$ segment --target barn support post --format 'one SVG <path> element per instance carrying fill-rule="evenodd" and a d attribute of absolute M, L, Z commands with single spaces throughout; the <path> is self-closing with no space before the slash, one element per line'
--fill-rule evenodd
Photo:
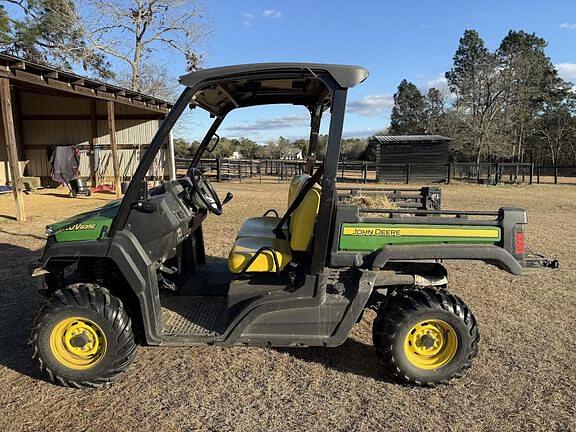
<path fill-rule="evenodd" d="M 172 130 L 169 132 L 167 153 L 167 159 L 169 174 L 169 180 L 176 180 L 176 167 L 175 156 L 174 141 L 173 134 Z"/>
<path fill-rule="evenodd" d="M 4 133 L 11 174 L 12 184 L 16 207 L 16 219 L 19 221 L 26 221 L 26 217 L 24 205 L 23 186 L 18 160 L 18 153 L 14 120 L 10 87 L 10 82 L 8 78 L 0 78 L 0 101 Z"/>
<path fill-rule="evenodd" d="M 113 163 L 114 181 L 115 188 L 116 192 L 116 197 L 119 198 L 121 197 L 121 187 L 119 163 L 118 157 L 116 137 L 115 110 L 115 106 L 113 101 L 107 101 L 107 108 L 108 126 L 110 139 L 110 143 Z"/>
<path fill-rule="evenodd" d="M 96 144 L 96 140 L 98 135 L 98 126 L 97 119 L 96 100 L 91 98 L 90 103 L 90 129 L 89 152 L 90 177 L 91 185 L 93 188 L 97 186 L 96 165 L 96 152 L 95 148 Z"/>
<path fill-rule="evenodd" d="M 12 110 L 14 122 L 15 130 L 16 142 L 21 145 L 17 146 L 18 154 L 18 160 L 26 160 L 23 144 L 23 125 L 21 104 L 20 95 L 20 91 L 14 88 L 11 89 L 12 101 Z"/>

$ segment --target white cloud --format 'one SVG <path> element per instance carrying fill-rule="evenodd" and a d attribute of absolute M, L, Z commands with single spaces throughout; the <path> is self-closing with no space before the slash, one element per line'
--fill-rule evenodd
<path fill-rule="evenodd" d="M 367 95 L 361 99 L 349 102 L 347 106 L 348 111 L 364 116 L 377 116 L 391 109 L 394 104 L 393 96 L 388 94 L 382 95 Z"/>
<path fill-rule="evenodd" d="M 265 119 L 259 119 L 252 122 L 233 125 L 225 128 L 226 131 L 244 133 L 248 132 L 252 133 L 265 130 L 271 130 L 307 126 L 310 120 L 306 115 L 289 115 L 280 117 Z"/>
<path fill-rule="evenodd" d="M 383 127 L 378 129 L 376 128 L 369 128 L 356 130 L 346 131 L 343 132 L 343 137 L 348 138 L 363 138 L 371 136 L 383 130 L 385 128 Z"/>
<path fill-rule="evenodd" d="M 559 28 L 563 29 L 572 30 L 576 30 L 576 23 L 569 23 L 565 22 L 561 24 L 560 23 Z"/>
<path fill-rule="evenodd" d="M 555 64 L 555 67 L 558 72 L 559 76 L 565 80 L 570 81 L 576 81 L 576 63 L 558 63 L 560 64 Z"/>
<path fill-rule="evenodd" d="M 446 89 L 448 87 L 448 83 L 446 78 L 443 74 L 432 80 L 427 81 L 426 86 L 428 89 L 431 88 L 436 88 L 440 90 L 442 89 Z"/>
<path fill-rule="evenodd" d="M 243 25 L 248 27 L 252 26 L 253 22 L 255 18 L 255 15 L 248 13 L 244 13 L 242 14 L 243 20 Z"/>
<path fill-rule="evenodd" d="M 282 12 L 272 9 L 267 9 L 262 12 L 262 17 L 265 18 L 272 18 L 276 19 L 281 17 L 282 16 Z"/>

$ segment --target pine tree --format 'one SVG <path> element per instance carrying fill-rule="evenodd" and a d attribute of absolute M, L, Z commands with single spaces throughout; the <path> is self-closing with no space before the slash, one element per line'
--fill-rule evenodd
<path fill-rule="evenodd" d="M 10 9 L 10 15 L 4 8 L 0 9 L 0 50 L 19 57 L 35 62 L 52 64 L 64 69 L 71 70 L 75 66 L 81 66 L 84 70 L 93 72 L 102 77 L 107 78 L 111 77 L 110 66 L 102 55 L 86 45 L 83 25 L 73 0 L 23 0 L 18 2 L 9 2 L 17 6 Z M 0 0 L 1 3 L 10 0 Z"/>
<path fill-rule="evenodd" d="M 394 96 L 394 106 L 391 115 L 391 124 L 389 130 L 389 134 L 394 135 L 404 135 L 411 134 L 415 135 L 424 133 L 426 129 L 426 106 L 424 97 L 414 84 L 404 79 L 398 87 L 397 93 Z"/>

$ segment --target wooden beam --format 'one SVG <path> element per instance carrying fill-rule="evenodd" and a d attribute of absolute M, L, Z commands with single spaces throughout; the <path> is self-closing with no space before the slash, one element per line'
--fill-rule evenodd
<path fill-rule="evenodd" d="M 25 160 L 25 155 L 23 141 L 23 130 L 22 113 L 20 95 L 20 91 L 13 87 L 11 90 L 12 100 L 13 116 L 15 128 L 17 148 L 18 150 L 18 160 Z"/>
<path fill-rule="evenodd" d="M 56 71 L 51 71 L 43 74 L 44 78 L 57 79 L 59 78 L 59 73 Z"/>
<path fill-rule="evenodd" d="M 54 121 L 52 120 L 67 121 L 84 121 L 91 120 L 91 114 L 29 114 L 27 115 L 22 115 L 22 120 L 34 121 L 39 120 L 47 120 Z M 158 113 L 144 113 L 142 114 L 119 114 L 115 116 L 115 120 L 140 120 L 144 121 L 151 120 L 157 120 L 165 118 L 165 115 Z M 107 115 L 97 114 L 97 120 L 107 120 Z M 90 101 L 95 101 L 97 100 L 91 97 Z"/>
<path fill-rule="evenodd" d="M 23 61 L 19 61 L 9 65 L 10 69 L 15 70 L 26 70 L 26 63 Z"/>
<path fill-rule="evenodd" d="M 18 221 L 26 221 L 26 216 L 24 207 L 23 186 L 18 160 L 18 155 L 12 107 L 10 84 L 10 80 L 6 78 L 0 78 L 0 101 L 4 133 L 10 168 L 13 190 L 16 206 L 16 217 Z"/>
<path fill-rule="evenodd" d="M 91 98 L 90 103 L 90 131 L 89 150 L 90 172 L 91 186 L 96 188 L 97 184 L 96 168 L 95 149 L 95 142 L 98 135 L 98 128 L 96 106 L 96 100 Z"/>
<path fill-rule="evenodd" d="M 79 79 L 71 84 L 50 78 L 45 79 L 39 75 L 32 74 L 26 71 L 16 70 L 11 72 L 0 68 L 0 77 L 4 77 L 9 78 L 13 83 L 20 82 L 30 84 L 38 87 L 50 89 L 54 91 L 69 93 L 79 96 L 83 96 L 95 98 L 102 100 L 107 100 L 107 97 L 98 96 L 95 90 L 78 85 Z M 166 114 L 170 109 L 154 106 L 148 106 L 144 103 L 119 96 L 117 96 L 116 101 L 125 105 L 141 107 L 150 111 Z"/>
<path fill-rule="evenodd" d="M 115 113 L 115 106 L 113 101 L 107 101 L 108 126 L 110 139 L 111 150 L 113 162 L 114 182 L 116 190 L 116 197 L 119 198 L 121 197 L 121 184 L 118 155 L 117 150 L 116 136 Z"/>

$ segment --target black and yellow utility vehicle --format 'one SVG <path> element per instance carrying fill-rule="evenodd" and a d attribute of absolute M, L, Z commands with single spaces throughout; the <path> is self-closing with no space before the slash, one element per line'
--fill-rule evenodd
<path fill-rule="evenodd" d="M 400 209 L 360 208 L 342 197 L 335 186 L 347 92 L 369 76 L 363 67 L 319 64 L 278 63 L 243 65 L 200 70 L 180 78 L 185 88 L 145 153 L 122 200 L 47 227 L 47 243 L 40 258 L 31 264 L 31 274 L 40 278 L 42 293 L 48 298 L 35 317 L 31 331 L 32 354 L 51 381 L 70 387 L 96 387 L 108 384 L 126 370 L 134 358 L 137 342 L 153 345 L 225 345 L 306 347 L 342 345 L 366 308 L 375 308 L 378 313 L 373 325 L 373 342 L 387 372 L 403 382 L 427 385 L 446 382 L 469 367 L 478 350 L 479 333 L 474 315 L 461 299 L 447 291 L 447 274 L 441 260 L 481 260 L 518 275 L 525 266 L 556 265 L 552 260 L 526 258 L 524 244 L 526 214 L 522 209 L 504 208 L 494 212 L 438 210 L 439 193 L 427 189 L 390 195 L 401 196 Z M 198 166 L 201 157 L 218 143 L 216 131 L 228 113 L 233 109 L 268 104 L 293 104 L 307 107 L 311 115 L 310 155 L 316 154 L 321 114 L 330 109 L 329 139 L 324 160 L 309 164 L 309 173 L 295 176 L 289 187 L 289 203 L 284 211 L 272 210 L 263 216 L 246 220 L 239 231 L 226 263 L 205 256 L 202 222 L 210 214 L 221 215 L 231 193 L 222 201 Z M 187 175 L 148 190 L 145 176 L 179 116 L 190 106 L 205 109 L 215 118 L 191 162 Z"/>

